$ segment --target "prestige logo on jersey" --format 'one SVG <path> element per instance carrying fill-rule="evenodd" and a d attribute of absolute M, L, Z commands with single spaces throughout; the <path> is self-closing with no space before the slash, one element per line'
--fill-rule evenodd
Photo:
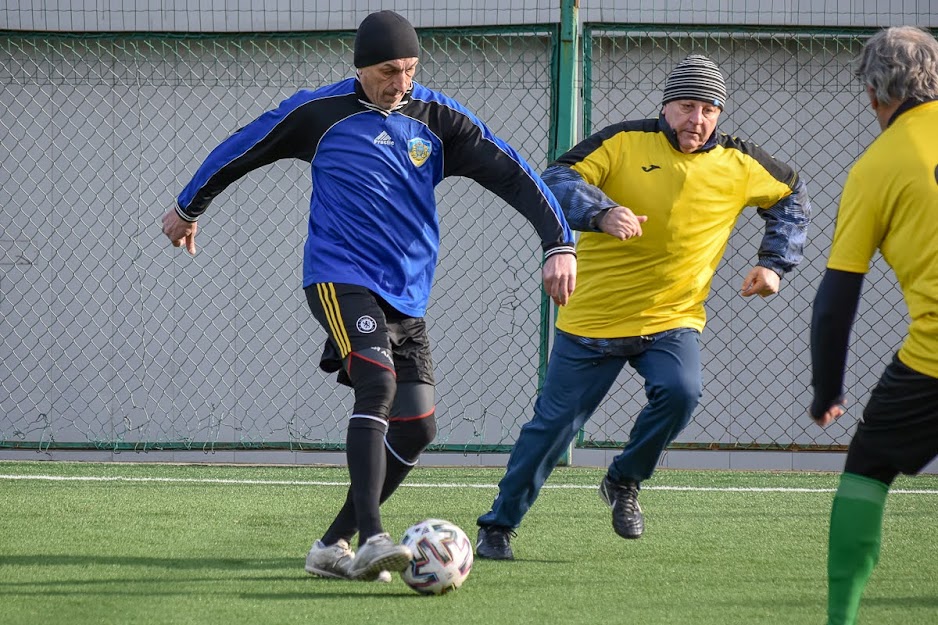
<path fill-rule="evenodd" d="M 419 167 L 423 165 L 429 157 L 431 153 L 431 144 L 426 140 L 419 138 L 414 138 L 408 141 L 408 154 L 410 159 L 415 166 Z"/>
<path fill-rule="evenodd" d="M 374 140 L 373 143 L 377 145 L 383 145 L 394 146 L 394 141 L 386 131 L 382 131 Z"/>

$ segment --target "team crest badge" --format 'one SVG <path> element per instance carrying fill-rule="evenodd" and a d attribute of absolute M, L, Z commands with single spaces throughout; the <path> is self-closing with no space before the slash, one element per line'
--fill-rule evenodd
<path fill-rule="evenodd" d="M 426 140 L 419 138 L 414 138 L 408 141 L 408 154 L 410 159 L 415 166 L 420 168 L 429 157 L 431 153 L 431 144 Z"/>
<path fill-rule="evenodd" d="M 356 327 L 362 334 L 368 334 L 373 332 L 377 329 L 377 324 L 374 318 L 368 315 L 362 315 L 356 322 Z"/>

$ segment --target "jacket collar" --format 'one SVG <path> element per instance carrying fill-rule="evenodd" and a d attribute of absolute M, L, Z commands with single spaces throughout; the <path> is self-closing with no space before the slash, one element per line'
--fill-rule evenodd
<path fill-rule="evenodd" d="M 930 102 L 938 101 L 938 97 L 934 99 L 926 100 L 919 100 L 909 99 L 904 101 L 893 114 L 887 122 L 887 128 L 902 114 L 920 105 Z"/>
<path fill-rule="evenodd" d="M 411 87 L 404 95 L 400 102 L 390 111 L 372 103 L 365 93 L 359 78 L 356 74 L 355 79 L 355 92 L 359 102 L 367 108 L 386 115 L 391 112 L 400 110 L 405 106 L 410 103 L 410 97 L 413 91 L 414 83 L 412 83 Z"/>
<path fill-rule="evenodd" d="M 659 113 L 658 122 L 658 129 L 666 136 L 672 147 L 678 151 L 683 153 L 680 147 L 675 130 L 669 125 L 664 116 L 663 113 Z M 692 153 L 698 153 L 708 151 L 716 146 L 718 134 L 717 126 L 715 126 L 713 131 L 705 143 Z"/>

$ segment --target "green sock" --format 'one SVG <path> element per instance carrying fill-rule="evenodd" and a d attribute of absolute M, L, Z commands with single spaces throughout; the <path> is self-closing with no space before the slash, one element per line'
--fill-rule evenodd
<path fill-rule="evenodd" d="M 881 541 L 883 513 L 889 485 L 876 480 L 855 474 L 843 473 L 832 506 L 830 524 L 828 562 L 828 625 L 855 625 L 862 594 L 879 557 Z"/>

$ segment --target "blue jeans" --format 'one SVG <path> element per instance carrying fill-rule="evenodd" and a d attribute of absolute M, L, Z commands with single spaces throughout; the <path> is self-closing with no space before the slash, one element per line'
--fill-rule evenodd
<path fill-rule="evenodd" d="M 695 329 L 679 328 L 644 337 L 604 341 L 574 337 L 557 330 L 542 391 L 535 403 L 533 419 L 524 425 L 514 445 L 492 509 L 478 519 L 479 526 L 494 525 L 516 528 L 537 497 L 542 486 L 577 434 L 605 397 L 625 364 L 632 366 L 643 379 L 648 402 L 639 414 L 622 453 L 614 458 L 607 472 L 613 482 L 642 481 L 651 476 L 663 451 L 685 427 L 698 403 L 702 392 L 699 335 Z"/>

